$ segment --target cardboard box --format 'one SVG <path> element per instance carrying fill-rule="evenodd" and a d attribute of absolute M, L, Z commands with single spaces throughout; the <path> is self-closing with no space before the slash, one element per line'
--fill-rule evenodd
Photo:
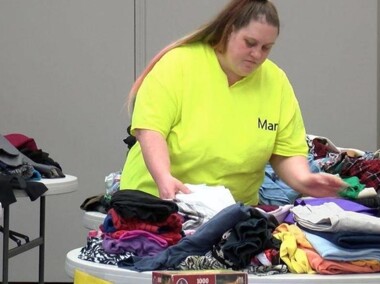
<path fill-rule="evenodd" d="M 248 274 L 244 272 L 235 271 L 229 270 L 188 270 L 186 271 L 153 271 L 152 276 L 152 284 L 248 284 Z"/>

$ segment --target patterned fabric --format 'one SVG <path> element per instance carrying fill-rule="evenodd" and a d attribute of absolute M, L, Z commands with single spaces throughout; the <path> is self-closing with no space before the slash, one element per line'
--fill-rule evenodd
<path fill-rule="evenodd" d="M 181 270 L 213 270 L 224 269 L 228 269 L 228 267 L 220 262 L 215 258 L 212 255 L 211 251 L 202 256 L 194 255 L 195 256 L 190 256 L 186 257 L 186 259 L 181 262 L 176 269 Z"/>
<path fill-rule="evenodd" d="M 366 185 L 368 187 L 373 187 L 376 191 L 380 191 L 380 160 L 367 160 L 359 158 L 355 160 L 351 159 L 345 164 L 342 166 L 341 175 L 344 176 L 355 176 L 359 177 L 361 183 Z"/>
<path fill-rule="evenodd" d="M 178 213 L 182 215 L 184 220 L 183 219 L 182 228 L 184 230 L 195 230 L 200 227 L 203 223 L 207 222 L 212 216 L 213 212 L 209 211 L 207 211 L 207 208 L 198 208 L 196 205 L 181 201 L 177 200 L 175 200 L 176 204 L 177 204 L 179 209 Z"/>
<path fill-rule="evenodd" d="M 33 166 L 27 163 L 26 162 L 19 166 L 15 167 L 10 166 L 0 161 L 0 174 L 5 175 L 13 175 L 22 177 L 26 179 L 32 178 L 34 174 L 35 170 Z"/>
<path fill-rule="evenodd" d="M 130 253 L 122 254 L 116 254 L 106 253 L 102 247 L 102 239 L 97 237 L 93 238 L 91 237 L 87 239 L 87 245 L 82 248 L 78 257 L 80 259 L 96 263 L 113 265 L 117 265 L 117 261 L 118 262 L 122 260 L 126 260 L 134 255 Z"/>
<path fill-rule="evenodd" d="M 318 139 L 314 139 L 311 143 L 310 153 L 313 157 L 312 165 L 322 171 L 333 174 L 339 174 L 342 178 L 348 177 L 357 176 L 362 184 L 363 184 L 367 187 L 373 187 L 376 191 L 380 191 L 380 161 L 378 151 L 374 153 L 372 152 L 365 152 L 364 156 L 354 157 L 349 156 L 346 152 L 337 153 L 333 151 L 322 141 Z"/>
<path fill-rule="evenodd" d="M 260 276 L 265 276 L 269 275 L 282 274 L 288 273 L 288 269 L 286 265 L 284 264 L 278 264 L 280 265 L 266 266 L 249 266 L 241 271 L 246 272 L 249 274 L 252 274 Z"/>

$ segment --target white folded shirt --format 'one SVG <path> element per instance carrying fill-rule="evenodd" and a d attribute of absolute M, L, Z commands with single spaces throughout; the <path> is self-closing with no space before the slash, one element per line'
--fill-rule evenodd
<path fill-rule="evenodd" d="M 223 186 L 208 186 L 204 184 L 200 184 L 196 185 L 192 184 L 185 184 L 189 189 L 192 193 L 187 194 L 181 193 L 177 193 L 175 198 L 180 201 L 184 202 L 198 206 L 202 206 L 211 209 L 215 214 L 227 207 L 236 203 L 231 193 L 228 189 Z"/>

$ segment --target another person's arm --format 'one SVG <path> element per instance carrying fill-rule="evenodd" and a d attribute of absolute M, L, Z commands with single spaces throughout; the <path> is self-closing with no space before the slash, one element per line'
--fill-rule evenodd
<path fill-rule="evenodd" d="M 309 168 L 308 162 L 306 158 L 302 156 L 287 157 L 276 155 L 272 155 L 270 162 L 274 170 L 279 177 L 292 188 L 305 196 L 320 197 L 331 197 L 338 196 L 340 190 L 341 190 L 348 185 L 340 178 L 331 174 L 323 173 L 312 173 Z"/>
<path fill-rule="evenodd" d="M 167 143 L 163 136 L 159 132 L 145 129 L 135 129 L 135 137 L 140 144 L 145 163 L 149 171 L 158 187 L 160 198 L 165 199 L 173 199 L 176 193 L 180 191 L 185 193 L 189 193 L 189 191 L 185 185 L 180 181 L 172 176 L 170 172 L 170 161 Z"/>

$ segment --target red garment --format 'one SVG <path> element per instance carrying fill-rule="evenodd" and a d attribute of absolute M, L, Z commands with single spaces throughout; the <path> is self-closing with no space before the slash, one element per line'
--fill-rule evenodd
<path fill-rule="evenodd" d="M 128 219 L 122 218 L 112 207 L 108 212 L 112 219 L 113 227 L 117 230 L 114 234 L 119 235 L 118 231 L 122 231 L 124 230 L 128 231 L 135 230 L 142 230 L 157 234 L 164 239 L 171 245 L 177 243 L 182 237 L 181 233 L 182 231 L 182 217 L 179 213 L 174 213 L 170 214 L 166 220 L 162 222 L 158 222 L 154 223 L 145 221 L 137 218 L 130 218 Z"/>
<path fill-rule="evenodd" d="M 380 191 L 380 160 L 367 160 L 359 158 L 358 159 L 352 158 L 348 162 L 344 163 L 341 170 L 340 175 L 344 177 L 347 176 L 357 176 L 362 184 L 363 184 L 367 187 L 373 187 L 376 191 Z"/>
<path fill-rule="evenodd" d="M 313 139 L 312 144 L 313 144 L 314 154 L 314 159 L 318 159 L 326 157 L 329 151 L 329 149 L 326 141 L 324 141 L 321 139 Z"/>
<path fill-rule="evenodd" d="M 12 134 L 7 134 L 3 136 L 14 146 L 18 149 L 24 149 L 24 148 L 34 151 L 38 150 L 38 148 L 33 138 L 31 138 L 19 133 L 10 133 Z"/>

